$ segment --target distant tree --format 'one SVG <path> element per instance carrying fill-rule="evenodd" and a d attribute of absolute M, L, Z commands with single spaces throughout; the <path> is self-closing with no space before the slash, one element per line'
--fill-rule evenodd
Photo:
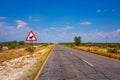
<path fill-rule="evenodd" d="M 2 47 L 3 47 L 2 43 L 0 43 L 0 51 L 2 51 Z"/>
<path fill-rule="evenodd" d="M 79 45 L 81 42 L 81 37 L 79 36 L 75 36 L 74 41 L 75 45 L 79 46 Z"/>
<path fill-rule="evenodd" d="M 23 41 L 19 41 L 19 45 L 24 45 L 26 43 Z"/>
<path fill-rule="evenodd" d="M 16 44 L 17 44 L 17 41 L 12 41 L 9 43 Z"/>

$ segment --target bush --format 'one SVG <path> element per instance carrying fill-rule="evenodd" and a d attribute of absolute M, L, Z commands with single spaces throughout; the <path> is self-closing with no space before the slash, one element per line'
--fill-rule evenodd
<path fill-rule="evenodd" d="M 10 41 L 12 42 L 7 42 L 7 46 L 9 50 L 12 49 L 18 48 L 18 42 L 16 41 Z"/>
<path fill-rule="evenodd" d="M 2 47 L 3 47 L 2 43 L 0 43 L 0 51 L 2 51 Z"/>
<path fill-rule="evenodd" d="M 48 46 L 48 44 L 43 44 L 43 46 Z"/>
<path fill-rule="evenodd" d="M 23 41 L 19 41 L 19 45 L 24 45 L 26 43 Z"/>
<path fill-rule="evenodd" d="M 8 49 L 10 50 L 11 49 L 15 49 L 15 44 L 9 43 L 8 44 Z"/>
<path fill-rule="evenodd" d="M 86 50 L 89 52 L 92 50 L 88 49 Z"/>
<path fill-rule="evenodd" d="M 117 53 L 117 49 L 113 48 L 109 48 L 108 50 L 107 48 L 107 52 L 113 53 Z"/>
<path fill-rule="evenodd" d="M 30 52 L 35 52 L 33 51 L 35 50 L 30 47 L 26 48 L 26 50 Z"/>
<path fill-rule="evenodd" d="M 79 46 L 81 42 L 81 37 L 79 36 L 75 36 L 74 41 L 75 45 Z"/>

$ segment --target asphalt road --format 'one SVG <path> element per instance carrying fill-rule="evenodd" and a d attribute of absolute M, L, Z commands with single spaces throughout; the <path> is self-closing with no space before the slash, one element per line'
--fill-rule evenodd
<path fill-rule="evenodd" d="M 118 61 L 107 58 L 93 54 L 85 52 L 72 49 L 56 45 L 54 49 L 45 66 L 40 76 L 39 75 L 39 80 L 120 80 L 120 61 Z"/>

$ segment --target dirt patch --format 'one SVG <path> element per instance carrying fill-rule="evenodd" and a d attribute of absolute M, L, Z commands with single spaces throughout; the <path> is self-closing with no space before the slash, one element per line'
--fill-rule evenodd
<path fill-rule="evenodd" d="M 38 57 L 39 59 L 41 55 L 42 56 L 46 51 L 46 49 L 42 49 L 44 50 L 40 50 L 38 51 L 34 54 L 24 56 L 13 59 L 6 61 L 2 62 L 2 64 L 0 64 L 0 80 L 23 80 L 31 70 L 34 66 L 36 63 L 38 59 Z M 42 54 L 38 56 L 37 54 Z"/>

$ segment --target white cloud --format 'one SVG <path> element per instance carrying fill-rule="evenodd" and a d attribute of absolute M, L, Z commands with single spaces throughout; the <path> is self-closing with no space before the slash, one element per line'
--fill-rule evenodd
<path fill-rule="evenodd" d="M 97 9 L 96 12 L 98 12 L 98 13 L 103 11 L 101 9 Z"/>
<path fill-rule="evenodd" d="M 93 37 L 97 37 L 95 36 L 102 37 L 107 37 L 105 36 L 114 37 L 119 37 L 120 38 L 119 34 L 120 36 L 120 29 L 117 29 L 117 30 L 109 32 L 100 32 L 88 33 L 80 33 L 82 32 L 76 33 L 74 32 L 71 34 L 78 35 L 86 36 L 91 37 L 89 36 Z"/>
<path fill-rule="evenodd" d="M 29 16 L 30 21 L 32 18 L 32 16 Z"/>
<path fill-rule="evenodd" d="M 68 26 L 64 27 L 51 27 L 43 29 L 37 32 L 38 38 L 38 39 L 42 39 L 39 41 L 48 42 L 62 42 L 71 40 L 72 38 L 68 36 L 69 29 L 70 30 L 74 29 L 73 28 L 72 26 Z"/>
<path fill-rule="evenodd" d="M 0 22 L 0 26 L 3 25 L 8 24 L 5 22 Z"/>
<path fill-rule="evenodd" d="M 19 40 L 17 41 L 21 40 L 25 40 L 26 36 L 28 35 L 28 33 L 31 29 L 28 27 L 23 28 L 25 29 L 19 29 L 15 27 L 17 26 L 10 26 L 4 23 L 5 24 L 1 23 L 4 25 L 0 25 L 0 43 L 2 41 L 3 42 L 8 41 Z"/>
<path fill-rule="evenodd" d="M 92 24 L 92 22 L 82 22 L 79 24 L 88 25 Z"/>
<path fill-rule="evenodd" d="M 55 27 L 51 27 L 47 29 L 53 30 L 57 30 L 56 29 Z"/>
<path fill-rule="evenodd" d="M 29 20 L 34 21 L 40 21 L 40 19 L 33 18 L 33 16 L 29 16 Z"/>
<path fill-rule="evenodd" d="M 23 28 L 28 24 L 21 20 L 17 20 L 16 19 L 17 25 L 18 23 L 17 28 Z"/>
<path fill-rule="evenodd" d="M 117 10 L 115 9 L 110 9 L 112 10 L 106 9 L 97 9 L 96 12 L 98 13 L 102 12 L 106 12 L 110 11 L 111 12 L 115 12 Z"/>
<path fill-rule="evenodd" d="M 7 18 L 8 17 L 4 17 L 0 16 L 0 20 L 3 20 Z"/>
<path fill-rule="evenodd" d="M 106 38 L 107 35 L 108 39 L 108 42 L 120 42 L 120 29 L 115 30 L 110 32 L 97 32 L 89 33 L 77 32 L 79 33 L 75 32 L 71 33 L 71 35 L 76 36 L 81 36 L 83 40 L 83 41 L 92 42 L 105 42 Z"/>
<path fill-rule="evenodd" d="M 73 27 L 71 26 L 68 26 L 64 27 L 60 27 L 62 28 L 58 27 L 51 27 L 44 30 L 42 31 L 48 31 L 52 30 L 59 31 L 67 31 L 73 29 Z"/>
<path fill-rule="evenodd" d="M 71 26 L 67 26 L 63 29 L 66 30 L 70 30 L 74 28 Z"/>

